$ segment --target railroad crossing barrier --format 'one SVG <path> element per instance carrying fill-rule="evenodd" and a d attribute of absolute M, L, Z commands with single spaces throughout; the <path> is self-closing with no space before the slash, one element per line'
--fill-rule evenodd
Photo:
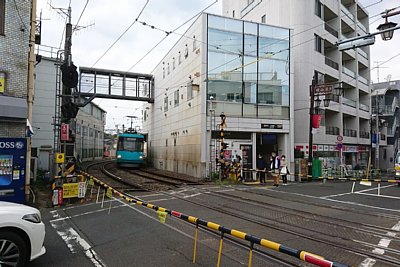
<path fill-rule="evenodd" d="M 81 171 L 82 174 L 86 176 L 92 181 L 94 181 L 103 187 L 107 189 L 107 192 L 111 192 L 128 202 L 143 206 L 156 211 L 157 212 L 164 212 L 174 217 L 190 223 L 196 225 L 194 241 L 193 262 L 196 263 L 197 243 L 199 226 L 201 226 L 220 232 L 219 250 L 218 252 L 217 267 L 220 267 L 221 263 L 222 249 L 224 235 L 227 234 L 240 239 L 250 242 L 250 246 L 248 263 L 248 267 L 252 267 L 252 257 L 254 245 L 259 245 L 266 248 L 274 250 L 299 259 L 305 262 L 311 263 L 318 266 L 325 267 L 351 267 L 348 265 L 326 259 L 322 256 L 305 251 L 292 248 L 266 239 L 260 238 L 238 230 L 228 228 L 213 222 L 206 221 L 199 218 L 161 207 L 132 198 L 127 196 L 106 184 L 88 173 Z"/>

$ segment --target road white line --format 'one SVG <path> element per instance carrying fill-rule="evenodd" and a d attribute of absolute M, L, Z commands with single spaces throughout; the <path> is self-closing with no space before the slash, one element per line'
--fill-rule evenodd
<path fill-rule="evenodd" d="M 328 198 L 324 196 L 325 197 L 320 197 L 309 195 L 299 193 L 295 193 L 282 191 L 278 191 L 267 188 L 266 188 L 263 190 L 270 191 L 271 191 L 284 194 L 290 194 L 305 197 L 309 198 L 320 199 L 332 202 L 342 203 L 352 205 L 358 206 L 371 208 L 374 209 L 389 211 L 398 212 L 400 213 L 400 209 L 392 209 L 379 207 L 361 204 L 353 202 L 337 200 Z"/>
<path fill-rule="evenodd" d="M 139 197 L 143 198 L 150 197 L 158 196 L 162 196 L 164 194 L 150 194 L 146 195 L 142 195 Z"/>
<path fill-rule="evenodd" d="M 88 242 L 81 237 L 73 228 L 67 225 L 64 221 L 60 223 L 60 221 L 50 222 L 51 225 L 56 231 L 64 241 L 71 252 L 72 253 L 77 253 L 78 251 L 77 247 L 80 246 L 83 250 L 84 253 L 88 259 L 92 262 L 94 266 L 99 267 L 103 267 L 107 266 L 100 258 L 93 249 Z M 58 213 L 56 217 L 59 217 Z"/>
<path fill-rule="evenodd" d="M 109 209 L 108 207 L 106 208 L 104 208 L 95 210 L 82 213 L 71 216 L 64 217 L 60 217 L 58 214 L 56 215 L 53 214 L 53 217 L 56 218 L 49 221 L 50 223 L 55 222 L 62 221 L 73 218 L 84 216 L 100 212 L 103 212 Z M 112 206 L 112 209 L 116 209 L 124 206 L 120 205 L 117 205 L 119 206 Z"/>
<path fill-rule="evenodd" d="M 170 197 L 172 198 L 165 198 L 159 199 L 149 200 L 145 202 L 151 203 L 165 201 L 176 199 L 175 197 Z"/>
<path fill-rule="evenodd" d="M 400 197 L 391 196 L 387 195 L 380 195 L 368 193 L 357 192 L 353 192 L 356 194 L 365 195 L 378 197 L 383 198 L 398 199 L 400 200 Z"/>

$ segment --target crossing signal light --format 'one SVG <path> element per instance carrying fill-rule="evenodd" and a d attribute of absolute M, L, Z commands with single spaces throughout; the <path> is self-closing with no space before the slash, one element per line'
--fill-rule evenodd
<path fill-rule="evenodd" d="M 61 106 L 61 109 L 62 117 L 67 119 L 76 118 L 78 111 L 79 111 L 79 107 L 75 104 L 71 102 L 67 102 Z"/>
<path fill-rule="evenodd" d="M 69 67 L 67 63 L 65 63 L 60 67 L 62 74 L 62 81 L 63 85 L 69 88 L 74 88 L 77 86 L 78 82 L 78 76 L 77 67 L 73 64 L 72 63 Z"/>

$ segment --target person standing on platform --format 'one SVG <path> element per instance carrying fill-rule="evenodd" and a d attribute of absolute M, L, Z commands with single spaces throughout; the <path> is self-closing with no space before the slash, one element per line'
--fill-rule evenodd
<path fill-rule="evenodd" d="M 290 174 L 289 169 L 288 169 L 286 160 L 284 155 L 282 155 L 281 158 L 280 165 L 281 163 L 280 170 L 280 176 L 281 176 L 283 181 L 283 185 L 287 185 L 287 175 L 289 175 Z"/>
<path fill-rule="evenodd" d="M 259 177 L 260 183 L 266 183 L 266 178 L 265 180 L 266 172 L 266 162 L 263 158 L 261 154 L 259 154 L 259 155 L 256 162 L 257 176 L 258 179 Z"/>
<path fill-rule="evenodd" d="M 273 176 L 274 180 L 274 186 L 278 186 L 279 184 L 279 178 L 280 160 L 278 156 L 277 156 L 275 152 L 272 152 L 270 159 L 270 166 L 271 172 Z"/>

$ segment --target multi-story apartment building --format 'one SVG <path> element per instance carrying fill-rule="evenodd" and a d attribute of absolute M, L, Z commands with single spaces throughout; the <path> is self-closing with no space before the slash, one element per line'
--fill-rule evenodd
<path fill-rule="evenodd" d="M 399 107 L 400 91 L 400 81 L 388 81 L 386 82 L 372 84 L 372 132 L 374 136 L 378 132 L 378 138 L 373 138 L 373 158 L 375 159 L 374 163 L 377 168 L 384 170 L 393 169 L 394 167 L 394 160 L 396 155 L 399 150 L 399 142 L 400 130 L 399 126 L 400 122 L 400 111 Z M 378 146 L 376 146 L 376 140 L 378 140 Z M 379 152 L 375 153 L 378 147 Z"/>
<path fill-rule="evenodd" d="M 154 104 L 144 105 L 143 128 L 148 134 L 149 155 L 155 167 L 191 175 L 197 177 L 208 177 L 219 171 L 215 161 L 222 159 L 228 162 L 237 161 L 240 155 L 242 162 L 242 167 L 252 169 L 256 168 L 256 155 L 261 154 L 266 160 L 274 151 L 279 155 L 285 154 L 293 163 L 293 107 L 293 69 L 290 63 L 291 53 L 289 47 L 290 41 L 290 29 L 207 14 L 200 15 L 183 36 L 171 49 L 153 71 L 155 87 L 155 95 Z M 220 150 L 222 141 L 228 144 L 222 156 Z"/>
<path fill-rule="evenodd" d="M 52 50 L 48 47 L 40 46 L 36 53 L 42 55 L 40 63 L 37 64 L 35 70 L 35 85 L 36 95 L 35 104 L 33 108 L 33 123 L 37 130 L 32 138 L 32 149 L 33 159 L 37 161 L 37 168 L 44 170 L 50 170 L 54 163 L 54 153 L 59 152 L 63 150 L 59 138 L 60 125 L 55 125 L 56 120 L 56 116 L 60 117 L 60 94 L 58 94 L 56 89 L 61 87 L 56 83 L 60 81 L 60 73 L 59 68 L 62 63 L 56 48 Z M 71 156 L 79 157 L 82 160 L 92 160 L 102 158 L 103 154 L 103 147 L 105 116 L 106 112 L 94 103 L 90 103 L 80 109 L 76 118 L 71 120 L 69 124 L 73 129 L 75 143 L 66 143 L 66 155 L 67 159 Z"/>
<path fill-rule="evenodd" d="M 314 0 L 302 1 L 280 0 L 223 0 L 223 15 L 293 29 L 291 48 L 293 52 L 294 76 L 294 98 L 295 122 L 294 132 L 295 148 L 301 149 L 308 158 L 310 94 L 309 89 L 314 76 L 320 84 L 335 83 L 342 88 L 342 97 L 331 97 L 330 106 L 322 109 L 322 118 L 320 130 L 313 137 L 313 155 L 324 159 L 327 167 L 339 164 L 342 157 L 342 164 L 351 165 L 367 165 L 370 148 L 370 120 L 371 116 L 370 97 L 370 54 L 368 46 L 344 51 L 339 51 L 335 44 L 340 40 L 367 34 L 369 30 L 369 14 L 357 0 Z M 338 148 L 337 143 L 342 137 L 342 152 Z"/>
<path fill-rule="evenodd" d="M 27 103 L 28 58 L 29 48 L 30 25 L 31 1 L 21 1 L 23 0 L 10 1 L 0 0 L 0 137 L 12 137 L 17 138 L 26 137 Z"/>

